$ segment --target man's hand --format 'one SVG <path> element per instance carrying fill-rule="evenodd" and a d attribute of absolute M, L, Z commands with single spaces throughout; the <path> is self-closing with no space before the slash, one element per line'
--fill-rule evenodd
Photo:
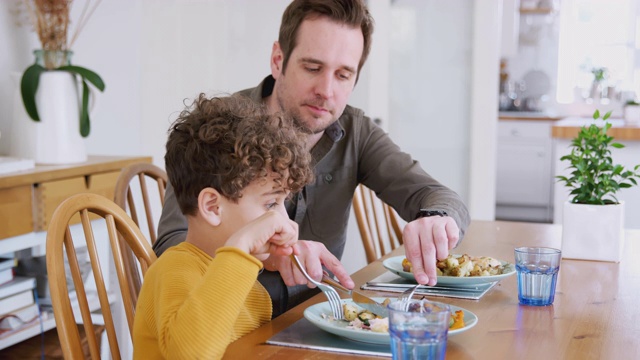
<path fill-rule="evenodd" d="M 327 249 L 324 244 L 314 241 L 299 240 L 295 246 L 297 255 L 309 275 L 317 281 L 321 280 L 323 272 L 323 265 L 332 273 L 336 276 L 338 280 L 347 288 L 352 289 L 355 285 L 339 260 L 332 254 Z M 302 273 L 299 271 L 289 256 L 276 256 L 272 254 L 264 263 L 267 270 L 272 271 L 279 271 L 282 278 L 287 286 L 301 285 L 305 284 L 311 288 L 316 286 L 309 283 Z"/>
<path fill-rule="evenodd" d="M 436 259 L 441 260 L 449 256 L 449 250 L 456 246 L 459 240 L 459 229 L 454 219 L 450 217 L 431 216 L 417 219 L 407 224 L 403 231 L 403 239 L 406 257 L 411 263 L 413 268 L 413 272 L 417 282 L 421 284 L 435 285 L 437 281 L 436 268 Z"/>

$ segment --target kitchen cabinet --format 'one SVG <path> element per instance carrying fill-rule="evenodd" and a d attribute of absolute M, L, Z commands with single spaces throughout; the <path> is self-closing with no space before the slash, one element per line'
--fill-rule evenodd
<path fill-rule="evenodd" d="M 498 124 L 496 199 L 496 218 L 500 220 L 509 220 L 547 222 L 551 222 L 553 218 L 553 212 L 552 191 L 554 182 L 552 173 L 553 155 L 553 145 L 551 135 L 551 121 L 537 120 L 501 120 Z"/>
<path fill-rule="evenodd" d="M 69 196 L 79 193 L 88 192 L 100 194 L 113 199 L 116 181 L 121 169 L 131 164 L 142 162 L 151 162 L 151 157 L 90 156 L 86 162 L 66 165 L 37 165 L 34 169 L 0 175 L 0 254 L 14 253 L 19 252 L 19 257 L 23 259 L 33 256 L 43 256 L 46 242 L 46 231 L 53 212 L 57 206 Z M 42 327 L 38 324 L 22 329 L 12 334 L 0 336 L 0 350 L 55 327 L 55 321 L 52 313 L 44 313 Z M 111 271 L 112 264 L 105 264 L 102 272 Z M 117 314 L 122 321 L 122 326 L 127 326 L 123 314 Z M 106 226 L 101 229 L 96 226 L 95 231 L 106 231 Z M 99 308 L 99 303 L 95 297 L 95 309 Z M 103 251 L 109 251 L 107 243 Z M 71 226 L 72 233 L 76 230 Z M 91 285 L 86 288 L 90 291 Z"/>

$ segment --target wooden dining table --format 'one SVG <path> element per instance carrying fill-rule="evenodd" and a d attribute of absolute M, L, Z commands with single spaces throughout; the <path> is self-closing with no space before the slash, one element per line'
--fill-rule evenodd
<path fill-rule="evenodd" d="M 445 359 L 640 359 L 640 230 L 626 230 L 623 260 L 619 263 L 563 259 L 560 266 L 554 305 L 540 307 L 518 305 L 517 275 L 504 278 L 479 300 L 471 300 L 440 297 L 428 298 L 467 309 L 477 315 L 478 321 L 474 327 L 464 332 L 449 336 Z M 497 221 L 472 221 L 464 239 L 452 252 L 489 256 L 512 263 L 514 259 L 514 248 L 522 246 L 539 246 L 561 248 L 562 225 Z M 224 359 L 381 359 L 376 357 L 297 348 L 266 344 L 267 340 L 303 317 L 303 311 L 309 306 L 327 300 L 322 293 L 310 299 L 229 345 Z M 400 248 L 351 275 L 357 287 L 387 271 L 381 263 L 386 258 L 404 254 L 404 249 Z M 372 296 L 392 296 L 388 293 L 364 292 Z M 344 254 L 343 259 L 351 255 Z"/>

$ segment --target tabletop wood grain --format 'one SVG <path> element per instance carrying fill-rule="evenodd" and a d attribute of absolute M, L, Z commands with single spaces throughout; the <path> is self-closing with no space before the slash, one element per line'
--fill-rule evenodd
<path fill-rule="evenodd" d="M 638 358 L 640 354 L 640 252 L 640 230 L 627 230 L 624 259 L 618 263 L 572 260 L 564 259 L 561 263 L 554 304 L 546 307 L 520 306 L 517 297 L 517 280 L 515 275 L 504 279 L 480 300 L 432 298 L 473 311 L 479 318 L 478 325 L 467 331 L 448 338 L 446 359 L 595 359 Z M 473 221 L 463 241 L 453 252 L 490 256 L 510 262 L 514 261 L 513 248 L 520 246 L 546 246 L 560 248 L 562 227 L 558 225 L 492 221 Z M 319 294 L 231 344 L 225 355 L 225 359 L 353 359 L 380 358 L 292 348 L 265 344 L 270 337 L 300 319 L 305 308 L 315 303 L 326 301 L 323 295 Z M 386 271 L 380 259 L 355 273 L 352 277 L 358 286 Z M 398 249 L 386 257 L 402 255 L 403 249 Z M 371 295 L 385 296 L 381 293 L 367 292 Z"/>

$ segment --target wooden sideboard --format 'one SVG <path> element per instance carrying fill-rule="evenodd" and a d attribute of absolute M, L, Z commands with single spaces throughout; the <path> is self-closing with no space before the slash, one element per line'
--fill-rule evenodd
<path fill-rule="evenodd" d="M 87 162 L 64 165 L 38 165 L 33 169 L 0 176 L 0 239 L 3 239 L 36 231 L 45 231 L 51 218 L 52 213 L 59 204 L 71 195 L 84 192 L 96 193 L 112 199 L 114 194 L 114 187 L 121 169 L 133 163 L 146 162 L 151 162 L 151 157 L 90 156 Z"/>
<path fill-rule="evenodd" d="M 66 165 L 37 165 L 35 169 L 0 175 L 0 254 L 10 253 L 30 249 L 32 256 L 40 255 L 36 249 L 44 249 L 47 228 L 54 210 L 62 201 L 74 194 L 87 192 L 99 194 L 113 200 L 116 181 L 123 168 L 134 163 L 151 163 L 151 157 L 97 156 L 90 156 L 86 162 Z M 0 338 L 0 349 L 3 349 L 40 333 L 41 327 L 37 324 Z M 49 313 L 43 324 L 44 331 L 54 328 L 56 323 Z M 3 350 L 0 350 L 0 358 L 3 358 Z"/>

